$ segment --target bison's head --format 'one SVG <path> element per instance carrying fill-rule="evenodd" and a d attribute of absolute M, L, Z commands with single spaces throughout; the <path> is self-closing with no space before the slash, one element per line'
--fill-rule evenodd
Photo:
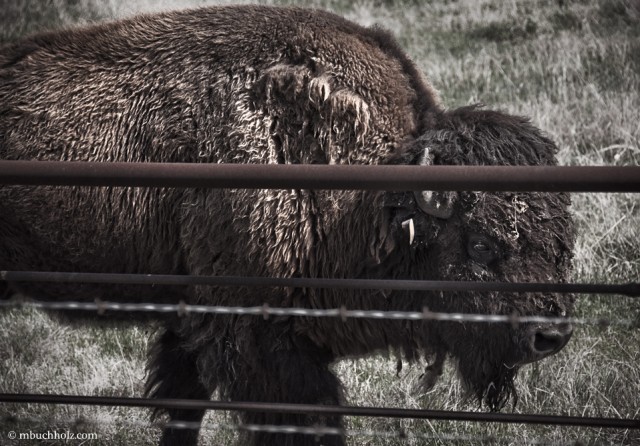
<path fill-rule="evenodd" d="M 569 210 L 570 200 L 566 193 L 415 192 L 406 208 L 412 229 L 411 241 L 414 258 L 421 258 L 427 263 L 431 278 L 444 280 L 516 282 L 565 282 L 569 279 L 574 232 Z M 468 390 L 494 410 L 500 409 L 515 393 L 513 381 L 519 367 L 555 353 L 566 345 L 573 329 L 570 324 L 530 324 L 439 322 L 427 324 L 426 342 L 445 346 L 446 352 L 457 362 L 460 375 Z M 554 165 L 556 146 L 525 119 L 470 107 L 442 114 L 438 129 L 430 131 L 417 140 L 416 150 L 420 163 L 440 165 Z M 434 295 L 425 302 L 432 311 L 564 317 L 570 314 L 573 304 L 572 296 L 540 293 L 481 293 L 459 292 Z"/>

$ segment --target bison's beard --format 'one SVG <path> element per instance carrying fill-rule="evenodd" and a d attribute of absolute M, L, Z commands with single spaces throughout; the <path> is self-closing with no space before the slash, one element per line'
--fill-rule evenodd
<path fill-rule="evenodd" d="M 462 383 L 470 398 L 476 399 L 481 406 L 485 405 L 492 411 L 498 411 L 502 409 L 511 401 L 516 405 L 517 401 L 517 393 L 514 381 L 518 373 L 521 362 L 521 354 L 515 341 L 516 336 L 506 325 L 494 326 L 488 331 L 485 326 L 471 325 L 461 327 L 459 324 L 442 324 L 440 334 L 442 340 L 447 339 L 447 352 L 456 364 L 458 373 Z"/>
<path fill-rule="evenodd" d="M 471 397 L 475 397 L 480 405 L 484 404 L 492 411 L 500 411 L 512 399 L 514 407 L 517 403 L 517 392 L 514 383 L 515 378 L 519 369 L 519 366 L 508 367 L 504 364 L 493 364 L 485 359 L 479 358 L 479 361 L 474 361 L 470 358 L 466 358 L 458 362 L 458 370 L 462 380 Z"/>

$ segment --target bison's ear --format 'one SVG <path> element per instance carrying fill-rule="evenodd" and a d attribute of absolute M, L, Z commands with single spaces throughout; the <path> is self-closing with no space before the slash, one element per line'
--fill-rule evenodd
<path fill-rule="evenodd" d="M 457 200 L 458 196 L 457 192 L 414 191 L 414 195 L 417 206 L 426 214 L 442 219 L 447 219 L 451 217 L 453 213 L 454 205 Z M 433 155 L 431 147 L 424 147 L 422 157 L 418 165 L 433 165 Z"/>

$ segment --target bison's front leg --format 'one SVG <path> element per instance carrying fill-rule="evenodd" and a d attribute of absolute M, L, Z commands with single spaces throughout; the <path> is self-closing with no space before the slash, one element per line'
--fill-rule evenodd
<path fill-rule="evenodd" d="M 276 322 L 273 326 L 264 325 L 252 335 L 254 342 L 247 351 L 239 350 L 232 364 L 234 379 L 226 385 L 228 398 L 235 401 L 242 401 L 338 405 L 343 400 L 340 380 L 328 368 L 333 359 L 329 353 L 319 348 L 303 337 L 288 334 L 286 328 L 280 331 Z M 257 446 L 344 446 L 344 438 L 339 435 L 324 435 L 320 436 L 297 433 L 292 434 L 245 431 L 241 443 Z M 241 415 L 242 422 L 248 425 L 295 426 L 307 427 L 314 426 L 341 427 L 341 419 L 337 416 L 322 417 L 300 414 L 287 414 L 246 412 Z"/>
<path fill-rule="evenodd" d="M 167 328 L 156 340 L 150 352 L 148 368 L 149 374 L 146 392 L 149 397 L 158 398 L 209 399 L 213 391 L 209 391 L 201 381 L 197 368 L 197 353 L 185 350 L 183 346 L 183 340 L 173 331 Z M 160 446 L 197 446 L 199 429 L 176 429 L 169 426 L 163 430 Z M 205 414 L 205 410 L 167 409 L 167 413 L 171 421 L 179 421 L 194 422 L 199 426 Z M 163 410 L 157 409 L 152 416 L 156 417 L 161 414 Z"/>
<path fill-rule="evenodd" d="M 10 295 L 9 289 L 7 284 L 5 283 L 7 282 L 0 282 L 0 300 L 4 299 L 8 299 Z"/>

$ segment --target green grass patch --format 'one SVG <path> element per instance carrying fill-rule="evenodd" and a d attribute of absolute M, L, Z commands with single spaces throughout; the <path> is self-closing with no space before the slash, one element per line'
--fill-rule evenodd
<path fill-rule="evenodd" d="M 640 24 L 640 4 L 635 0 L 601 0 L 599 4 L 598 13 L 600 24 L 606 27 L 617 27 L 621 25 L 636 25 Z"/>
<path fill-rule="evenodd" d="M 571 11 L 556 11 L 550 16 L 549 20 L 552 25 L 554 30 L 558 31 L 562 31 L 566 30 L 571 31 L 576 31 L 582 29 L 582 21 L 576 14 Z"/>
<path fill-rule="evenodd" d="M 523 22 L 518 21 L 494 22 L 469 31 L 469 36 L 473 39 L 478 38 L 498 42 L 512 42 L 529 39 L 535 36 L 538 30 L 538 26 L 536 22 L 530 18 L 526 18 Z"/>

